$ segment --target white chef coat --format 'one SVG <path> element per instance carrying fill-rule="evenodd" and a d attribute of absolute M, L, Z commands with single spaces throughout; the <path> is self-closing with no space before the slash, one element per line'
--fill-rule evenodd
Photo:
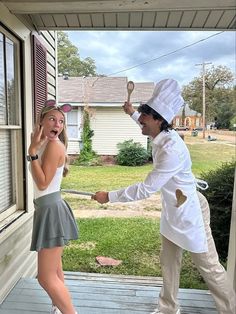
<path fill-rule="evenodd" d="M 168 132 L 162 131 L 153 139 L 152 146 L 153 164 L 154 168 L 147 176 L 144 181 L 116 191 L 111 191 L 108 196 L 110 202 L 126 202 L 143 199 L 160 190 L 162 198 L 162 209 L 160 229 L 161 234 L 174 243 L 186 250 L 197 253 L 205 252 L 208 250 L 204 224 L 199 201 L 196 189 L 196 180 L 191 170 L 191 160 L 189 152 L 184 142 L 175 130 L 171 130 Z M 177 189 L 181 190 L 186 197 L 185 202 L 177 208 L 177 199 L 175 194 Z"/>

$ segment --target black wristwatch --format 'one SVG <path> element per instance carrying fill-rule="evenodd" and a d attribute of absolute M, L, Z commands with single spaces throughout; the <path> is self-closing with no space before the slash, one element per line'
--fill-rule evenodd
<path fill-rule="evenodd" d="M 27 160 L 29 161 L 33 161 L 38 159 L 38 155 L 37 154 L 35 155 L 27 155 Z"/>

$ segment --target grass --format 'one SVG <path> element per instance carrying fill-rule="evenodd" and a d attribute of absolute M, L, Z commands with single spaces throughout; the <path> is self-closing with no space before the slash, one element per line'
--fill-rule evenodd
<path fill-rule="evenodd" d="M 64 258 L 69 255 L 71 258 L 64 263 L 64 268 L 70 270 L 108 273 L 119 274 L 146 275 L 150 274 L 155 275 L 155 268 L 156 262 L 152 263 L 146 261 L 145 256 L 149 256 L 154 261 L 159 257 L 160 240 L 157 236 L 159 232 L 159 221 L 155 221 L 151 219 L 131 218 L 132 219 L 114 218 L 98 218 L 94 219 L 79 219 L 80 239 L 72 242 L 65 250 Z M 124 261 L 119 267 L 99 267 L 95 260 L 95 256 L 107 256 Z M 147 242 L 147 232 L 148 238 L 152 240 Z"/>
<path fill-rule="evenodd" d="M 152 168 L 152 164 L 148 164 L 140 167 L 127 167 L 115 165 L 113 166 L 87 166 L 89 167 L 75 166 L 71 165 L 69 174 L 63 181 L 62 188 L 67 189 L 74 189 L 82 191 L 88 191 L 95 192 L 99 190 L 111 190 L 118 189 L 143 180 Z M 192 172 L 198 177 L 200 177 L 202 172 L 214 169 L 223 162 L 230 161 L 235 157 L 235 148 L 232 144 L 231 146 L 217 143 L 218 142 L 209 142 L 194 138 L 195 142 L 190 137 L 186 140 L 192 159 Z"/>
<path fill-rule="evenodd" d="M 161 276 L 160 262 L 159 258 L 160 254 L 160 246 L 159 223 L 159 219 L 135 218 L 122 219 L 120 218 L 98 218 L 96 219 L 80 219 L 78 222 L 80 229 L 80 239 L 76 241 L 72 241 L 69 246 L 65 248 L 63 259 L 63 265 L 65 270 L 76 271 L 93 272 L 117 274 L 124 274 L 148 276 Z M 70 166 L 70 173 L 63 181 L 62 188 L 67 189 L 74 189 L 82 191 L 114 190 L 143 180 L 147 174 L 152 169 L 152 165 L 148 164 L 140 167 L 106 166 L 86 167 L 74 166 Z M 235 157 L 235 147 L 231 145 L 226 145 L 215 142 L 208 142 L 199 138 L 192 138 L 186 136 L 185 140 L 189 148 L 193 164 L 192 169 L 194 174 L 200 178 L 202 172 L 214 169 L 223 162 L 232 161 Z M 185 251 L 182 266 L 180 287 L 187 288 L 205 289 L 206 286 L 191 260 L 189 253 Z M 73 208 L 94 209 L 108 209 L 108 204 L 101 205 L 93 201 L 86 199 L 80 199 L 67 194 L 65 198 Z M 95 258 L 100 255 L 112 257 L 123 261 L 122 265 L 115 267 L 102 267 L 97 264 Z"/>
<path fill-rule="evenodd" d="M 212 145 L 212 143 L 210 144 L 198 144 L 190 146 L 189 147 L 190 152 L 193 166 L 192 167 L 193 173 L 197 176 L 201 176 L 201 172 L 206 172 L 210 170 L 212 170 L 218 167 L 224 162 L 235 160 L 235 147 L 231 146 L 228 146 L 220 144 L 216 144 Z"/>
<path fill-rule="evenodd" d="M 146 165 L 139 167 L 126 167 L 117 165 L 111 166 L 75 166 L 71 165 L 70 168 L 70 172 L 68 177 L 64 178 L 62 187 L 68 189 L 75 189 L 83 191 L 89 191 L 94 192 L 100 190 L 111 190 L 126 186 L 138 181 L 143 180 L 152 167 L 151 165 Z"/>
<path fill-rule="evenodd" d="M 63 266 L 64 270 L 100 273 L 132 275 L 149 276 L 161 276 L 160 261 L 160 248 L 159 219 L 135 218 L 124 219 L 122 218 L 98 218 L 94 219 L 79 219 L 78 223 L 80 231 L 80 239 L 75 241 L 71 241 L 69 245 L 65 248 L 63 256 Z M 184 253 L 183 264 L 181 275 L 181 287 L 188 288 L 194 288 L 205 289 L 206 287 L 194 266 L 188 253 Z M 116 267 L 106 266 L 100 266 L 96 261 L 96 256 L 105 256 L 114 258 L 118 260 L 122 260 L 122 264 Z"/>

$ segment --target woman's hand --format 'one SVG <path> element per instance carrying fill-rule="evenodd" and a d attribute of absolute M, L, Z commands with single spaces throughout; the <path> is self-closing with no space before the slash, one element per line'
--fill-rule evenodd
<path fill-rule="evenodd" d="M 28 150 L 29 155 L 36 155 L 41 146 L 44 144 L 47 138 L 47 137 L 43 135 L 43 126 L 41 126 L 38 124 L 37 124 L 32 134 L 31 135 L 31 143 Z"/>
<path fill-rule="evenodd" d="M 101 204 L 103 204 L 109 202 L 108 193 L 108 192 L 103 191 L 99 191 L 95 193 L 91 198 L 94 200 L 95 200 Z"/>

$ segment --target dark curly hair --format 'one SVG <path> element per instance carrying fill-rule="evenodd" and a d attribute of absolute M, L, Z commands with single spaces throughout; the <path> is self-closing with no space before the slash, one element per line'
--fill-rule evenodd
<path fill-rule="evenodd" d="M 159 114 L 149 106 L 146 104 L 141 104 L 138 108 L 138 112 L 147 114 L 148 115 L 152 115 L 154 120 L 162 120 L 162 122 L 161 126 L 160 131 L 164 131 L 167 132 L 172 129 L 172 124 L 170 124 Z"/>

